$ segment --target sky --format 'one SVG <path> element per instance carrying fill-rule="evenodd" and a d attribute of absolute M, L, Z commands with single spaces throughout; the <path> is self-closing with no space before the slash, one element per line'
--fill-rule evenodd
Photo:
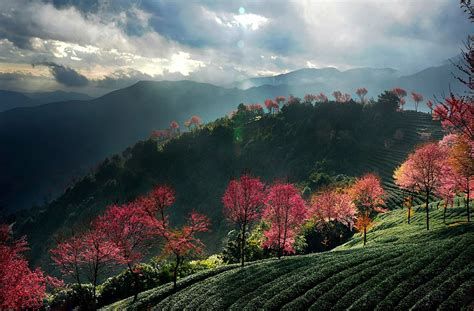
<path fill-rule="evenodd" d="M 223 85 L 250 77 L 275 75 L 303 68 L 335 67 L 341 70 L 359 67 L 394 68 L 401 74 L 412 74 L 427 67 L 440 65 L 458 54 L 472 26 L 456 0 L 304 0 L 294 1 L 272 0 L 223 0 L 219 1 L 201 0 L 0 0 L 0 88 L 19 91 L 47 91 L 59 89 L 93 94 L 100 94 L 130 85 L 140 80 L 179 80 L 186 79 Z"/>

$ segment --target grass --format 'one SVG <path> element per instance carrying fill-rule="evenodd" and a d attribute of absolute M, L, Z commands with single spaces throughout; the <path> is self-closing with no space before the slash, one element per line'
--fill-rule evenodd
<path fill-rule="evenodd" d="M 425 214 L 422 209 L 414 214 L 410 226 L 406 222 L 406 211 L 396 210 L 379 216 L 375 221 L 375 225 L 368 234 L 368 244 L 363 247 L 360 233 L 356 234 L 350 241 L 329 252 L 264 260 L 249 264 L 243 269 L 233 265 L 207 271 L 179 280 L 177 292 L 173 290 L 171 285 L 166 285 L 141 293 L 136 303 L 130 298 L 108 306 L 104 310 L 168 310 L 172 309 L 231 310 L 277 310 L 348 310 L 453 310 L 466 309 L 473 306 L 474 274 L 474 246 L 474 224 L 465 222 L 465 210 L 461 207 L 449 209 L 446 225 L 442 223 L 442 209 L 431 211 L 430 231 L 425 230 Z"/>

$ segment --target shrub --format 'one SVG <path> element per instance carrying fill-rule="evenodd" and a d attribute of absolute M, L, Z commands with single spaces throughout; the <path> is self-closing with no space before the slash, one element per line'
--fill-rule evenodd
<path fill-rule="evenodd" d="M 128 269 L 115 276 L 108 278 L 104 283 L 99 286 L 99 306 L 103 306 L 128 297 L 134 295 L 133 284 L 133 277 Z M 172 281 L 171 270 L 165 269 L 160 269 L 148 264 L 139 264 L 133 268 L 139 271 L 138 276 L 139 281 L 138 286 L 140 292 L 157 286 L 164 283 Z"/>
<path fill-rule="evenodd" d="M 47 302 L 48 307 L 54 310 L 70 310 L 78 308 L 81 310 L 96 310 L 96 306 L 94 302 L 93 295 L 93 288 L 92 284 L 74 284 L 69 287 L 59 289 L 49 296 Z"/>

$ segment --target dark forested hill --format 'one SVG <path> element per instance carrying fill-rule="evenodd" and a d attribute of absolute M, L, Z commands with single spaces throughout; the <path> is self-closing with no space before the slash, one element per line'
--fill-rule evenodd
<path fill-rule="evenodd" d="M 180 223 L 188 212 L 195 210 L 210 216 L 212 220 L 212 233 L 207 235 L 209 250 L 214 251 L 220 248 L 222 239 L 229 229 L 222 217 L 221 197 L 229 180 L 245 173 L 260 176 L 269 183 L 278 180 L 288 180 L 298 184 L 306 195 L 330 182 L 349 176 L 356 176 L 366 171 L 374 171 L 380 174 L 386 184 L 393 184 L 390 173 L 416 144 L 422 142 L 425 137 L 435 138 L 439 134 L 440 126 L 425 113 L 405 112 L 394 112 L 398 100 L 390 93 L 386 93 L 377 103 L 363 105 L 354 102 L 342 103 L 302 103 L 285 106 L 279 114 L 250 114 L 241 108 L 235 116 L 222 118 L 208 124 L 201 129 L 186 133 L 168 141 L 158 141 L 151 139 L 139 142 L 119 155 L 109 158 L 98 166 L 93 173 L 86 175 L 54 202 L 44 207 L 25 212 L 16 218 L 18 231 L 28 235 L 32 248 L 32 259 L 47 266 L 48 260 L 47 250 L 52 244 L 54 235 L 64 230 L 69 230 L 99 214 L 108 204 L 129 201 L 160 183 L 169 184 L 177 190 L 177 201 L 171 211 L 173 222 Z M 126 135 L 132 128 L 121 119 L 119 125 L 124 122 L 124 129 L 116 130 L 114 135 Z M 382 154 L 395 156 L 385 163 L 377 160 Z M 388 201 L 393 208 L 398 202 L 393 199 Z M 128 114 L 130 118 L 138 118 L 132 114 L 133 108 Z M 158 117 L 149 115 L 153 121 Z"/>

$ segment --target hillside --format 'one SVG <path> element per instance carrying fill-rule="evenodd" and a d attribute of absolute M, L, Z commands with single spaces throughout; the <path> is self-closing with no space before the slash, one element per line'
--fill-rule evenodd
<path fill-rule="evenodd" d="M 171 285 L 166 285 L 141 293 L 134 304 L 130 298 L 108 306 L 104 310 L 167 310 L 171 309 L 240 310 L 244 309 L 323 310 L 409 310 L 459 310 L 468 306 L 473 307 L 474 271 L 473 257 L 474 225 L 465 222 L 464 208 L 449 209 L 447 224 L 442 224 L 442 210 L 431 209 L 432 229 L 426 232 L 424 225 L 424 211 L 415 212 L 411 225 L 405 223 L 405 211 L 397 210 L 383 214 L 376 218 L 374 227 L 368 234 L 368 244 L 363 248 L 360 234 L 356 234 L 350 241 L 330 252 L 266 260 L 252 263 L 242 269 L 235 266 L 226 266 L 182 279 L 178 283 L 178 291 L 174 292 Z"/>
<path fill-rule="evenodd" d="M 181 123 L 192 115 L 199 115 L 207 122 L 229 113 L 240 103 L 261 103 L 267 98 L 291 94 L 302 97 L 308 93 L 324 92 L 329 96 L 335 89 L 350 93 L 355 97 L 355 89 L 363 86 L 369 89 L 368 98 L 374 98 L 385 90 L 398 86 L 405 87 L 409 92 L 415 90 L 422 93 L 426 99 L 448 93 L 447 85 L 456 93 L 459 85 L 451 75 L 452 65 L 446 65 L 430 68 L 410 76 L 400 77 L 391 69 L 359 68 L 341 71 L 334 68 L 302 69 L 275 77 L 254 78 L 249 86 L 244 89 L 221 87 L 209 84 L 186 81 L 143 81 L 129 87 L 115 91 L 93 100 L 58 102 L 41 106 L 20 108 L 0 113 L 0 144 L 10 147 L 0 155 L 0 167 L 2 171 L 0 178 L 0 208 L 8 213 L 42 204 L 58 197 L 71 180 L 85 174 L 88 170 L 106 157 L 120 152 L 135 142 L 146 138 L 152 130 L 167 127 L 172 119 Z M 80 94 L 54 92 L 42 93 L 16 94 L 35 104 L 67 98 L 83 99 Z M 412 109 L 412 101 L 408 99 L 405 109 Z M 421 103 L 420 110 L 427 108 Z"/>
<path fill-rule="evenodd" d="M 277 115 L 264 114 L 257 121 L 245 120 L 246 116 L 219 119 L 200 129 L 163 143 L 152 139 L 142 141 L 127 149 L 121 154 L 107 159 L 92 172 L 79 180 L 60 197 L 48 205 L 18 215 L 15 219 L 18 233 L 27 235 L 32 249 L 30 260 L 47 268 L 51 266 L 48 251 L 54 244 L 54 235 L 83 224 L 103 211 L 108 204 L 130 201 L 160 183 L 170 184 L 177 191 L 177 200 L 171 211 L 171 220 L 179 224 L 190 211 L 195 210 L 209 216 L 212 221 L 212 232 L 205 236 L 209 252 L 218 252 L 230 227 L 223 218 L 221 197 L 229 180 L 245 172 L 261 177 L 265 182 L 272 183 L 276 180 L 287 180 L 298 184 L 307 196 L 334 180 L 373 171 L 380 174 L 387 189 L 391 195 L 388 199 L 389 207 L 394 208 L 399 202 L 394 198 L 399 194 L 393 187 L 392 172 L 414 146 L 424 141 L 419 131 L 427 131 L 435 138 L 440 135 L 440 125 L 425 114 L 410 112 L 386 112 L 379 104 L 364 106 L 353 102 L 344 104 L 331 102 L 313 105 L 299 104 L 289 106 Z M 394 133 L 399 130 L 405 134 L 394 141 Z M 380 161 L 380 157 L 391 158 L 386 162 Z"/>

